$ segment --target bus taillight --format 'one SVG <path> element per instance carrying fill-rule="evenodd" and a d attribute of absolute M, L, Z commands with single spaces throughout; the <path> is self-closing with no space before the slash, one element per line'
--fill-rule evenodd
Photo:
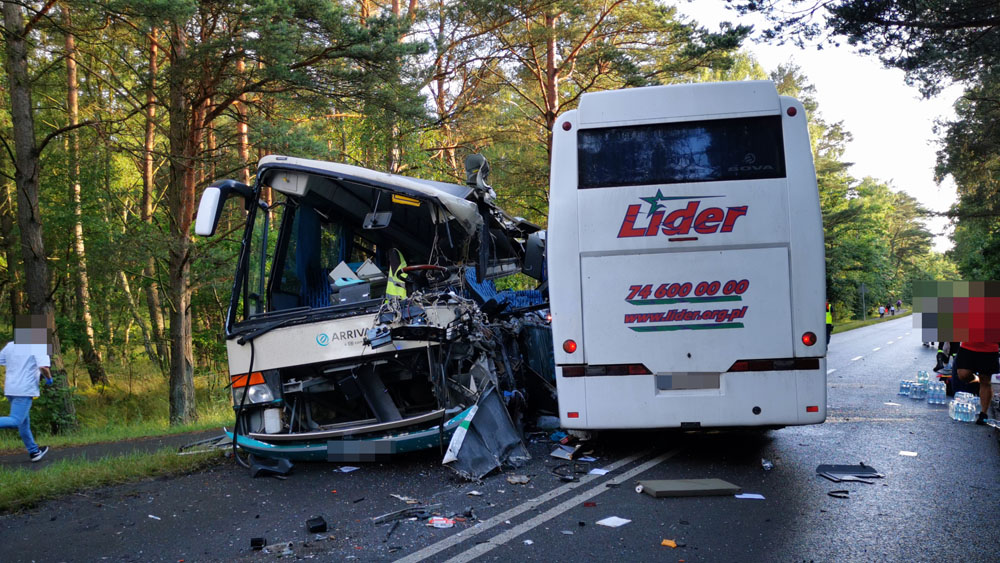
<path fill-rule="evenodd" d="M 577 345 L 575 341 L 570 339 L 563 342 L 563 350 L 567 353 L 574 353 L 577 349 Z"/>
<path fill-rule="evenodd" d="M 805 332 L 801 338 L 803 343 L 807 346 L 811 346 L 815 344 L 817 340 L 816 335 L 812 332 Z"/>

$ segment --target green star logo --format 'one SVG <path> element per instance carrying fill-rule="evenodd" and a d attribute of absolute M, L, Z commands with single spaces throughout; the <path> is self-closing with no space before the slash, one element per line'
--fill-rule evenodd
<path fill-rule="evenodd" d="M 647 213 L 647 218 L 660 209 L 665 207 L 658 202 L 665 201 L 691 199 L 697 196 L 671 196 L 673 197 L 664 196 L 658 188 L 656 196 L 642 197 L 640 199 L 650 204 L 650 208 Z"/>

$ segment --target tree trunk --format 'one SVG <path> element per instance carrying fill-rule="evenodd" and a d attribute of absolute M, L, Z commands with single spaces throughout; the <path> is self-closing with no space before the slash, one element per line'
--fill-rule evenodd
<path fill-rule="evenodd" d="M 54 328 L 54 305 L 51 297 L 49 271 L 47 267 L 42 225 L 39 208 L 39 185 L 40 165 L 35 136 L 31 100 L 31 85 L 27 62 L 27 48 L 22 7 L 12 2 L 4 2 L 2 6 L 5 41 L 6 67 L 14 143 L 15 182 L 17 190 L 18 217 L 29 314 L 44 316 L 48 327 Z M 75 410 L 70 393 L 61 393 L 64 399 L 60 416 L 67 423 L 58 429 L 63 430 L 76 425 Z M 51 337 L 51 364 L 54 369 L 62 371 L 63 365 L 57 333 L 53 330 Z M 63 388 L 67 387 L 66 378 L 57 378 Z"/>
<path fill-rule="evenodd" d="M 84 337 L 81 343 L 83 359 L 89 374 L 92 385 L 102 384 L 107 385 L 108 381 L 100 354 L 95 345 L 93 323 L 90 308 L 90 297 L 85 246 L 82 223 L 82 213 L 79 156 L 79 142 L 78 129 L 73 129 L 68 133 L 69 167 L 74 216 L 73 233 L 73 248 L 76 261 L 75 282 L 76 304 L 76 314 L 84 329 Z M 78 107 L 78 93 L 75 38 L 71 32 L 67 32 L 65 38 L 67 81 L 67 109 L 70 127 L 79 124 Z M 63 5 L 64 22 L 67 30 L 72 28 L 71 16 L 68 7 Z"/>
<path fill-rule="evenodd" d="M 546 62 L 544 92 L 545 101 L 546 144 L 547 152 L 551 158 L 552 138 L 552 128 L 558 115 L 560 107 L 558 95 L 558 71 L 556 57 L 557 44 L 556 39 L 556 15 L 548 11 L 545 15 L 545 25 L 547 34 L 546 43 Z"/>
<path fill-rule="evenodd" d="M 9 288 L 9 300 L 10 314 L 8 318 L 12 319 L 22 312 L 19 270 L 19 263 L 14 236 L 14 227 L 15 219 L 14 200 L 11 194 L 10 183 L 4 182 L 0 189 L 0 246 L 7 265 L 6 282 Z"/>
<path fill-rule="evenodd" d="M 197 150 L 201 143 L 203 108 L 189 108 L 185 87 L 186 73 L 190 70 L 187 57 L 186 40 L 183 30 L 175 25 L 171 38 L 173 58 L 169 78 L 169 133 L 170 169 L 168 191 L 168 203 L 170 210 L 169 293 L 171 301 L 170 322 L 170 425 L 178 425 L 193 421 L 196 416 L 193 375 L 191 316 L 190 260 L 191 242 L 188 234 L 193 218 Z"/>
<path fill-rule="evenodd" d="M 145 136 L 142 173 L 143 179 L 143 190 L 141 214 L 141 220 L 148 225 L 152 225 L 153 203 L 155 188 L 154 157 L 155 143 L 155 122 L 156 108 L 155 81 L 158 70 L 158 55 L 157 32 L 155 28 L 149 35 L 150 44 L 149 61 L 150 68 L 145 119 Z M 154 256 L 149 256 L 142 275 L 149 281 L 145 285 L 145 293 L 153 339 L 156 346 L 157 354 L 156 363 L 165 374 L 169 363 L 169 352 L 164 331 L 164 323 L 155 261 Z"/>
<path fill-rule="evenodd" d="M 249 185 L 250 181 L 250 174 L 248 129 L 247 95 L 241 94 L 238 101 L 235 105 L 238 117 L 237 125 L 238 143 L 238 153 L 240 164 L 240 181 L 245 184 Z M 241 57 L 237 62 L 237 71 L 241 78 L 246 73 L 245 60 Z"/>

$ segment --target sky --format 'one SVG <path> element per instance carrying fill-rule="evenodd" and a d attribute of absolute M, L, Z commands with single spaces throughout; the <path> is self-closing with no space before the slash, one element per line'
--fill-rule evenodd
<path fill-rule="evenodd" d="M 789 61 L 794 62 L 815 87 L 819 113 L 829 123 L 841 121 L 854 138 L 846 148 L 844 160 L 854 163 L 849 172 L 857 179 L 870 176 L 887 183 L 896 191 L 905 191 L 931 210 L 946 211 L 957 198 L 953 183 L 948 179 L 939 186 L 933 181 L 938 137 L 933 131 L 935 121 L 954 119 L 952 105 L 963 90 L 955 85 L 932 99 L 924 99 L 916 88 L 905 84 L 902 71 L 884 68 L 875 57 L 856 54 L 849 46 L 801 49 L 792 45 L 767 45 L 748 41 L 744 45 L 768 72 Z M 713 32 L 717 30 L 720 21 L 753 25 L 757 31 L 767 26 L 761 17 L 741 17 L 726 8 L 724 0 L 699 0 L 688 2 L 681 0 L 675 4 L 679 11 Z M 926 223 L 935 236 L 934 249 L 942 252 L 953 245 L 946 235 L 948 221 L 943 218 L 931 218 Z"/>

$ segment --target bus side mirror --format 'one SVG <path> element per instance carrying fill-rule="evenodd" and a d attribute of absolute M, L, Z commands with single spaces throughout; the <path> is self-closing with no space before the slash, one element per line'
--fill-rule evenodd
<path fill-rule="evenodd" d="M 540 232 L 531 233 L 527 238 L 525 246 L 525 254 L 522 269 L 522 273 L 539 281 L 544 281 L 545 247 L 545 241 L 546 231 L 538 231 Z"/>
<path fill-rule="evenodd" d="M 201 236 L 211 236 L 215 233 L 225 201 L 233 195 L 241 195 L 244 199 L 244 207 L 249 210 L 253 197 L 252 189 L 245 184 L 232 180 L 222 180 L 213 183 L 203 192 L 196 218 L 195 233 Z"/>

